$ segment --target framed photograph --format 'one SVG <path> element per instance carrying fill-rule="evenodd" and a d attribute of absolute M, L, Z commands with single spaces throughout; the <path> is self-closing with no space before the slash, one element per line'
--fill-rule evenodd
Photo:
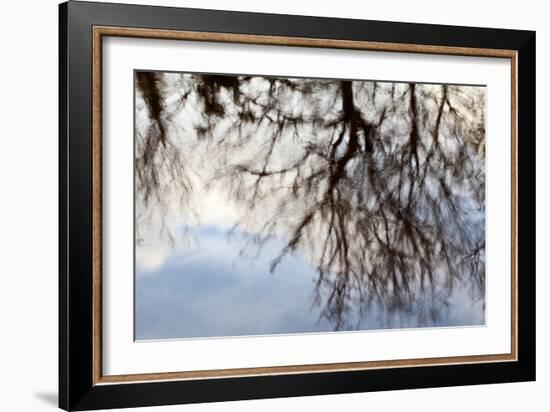
<path fill-rule="evenodd" d="M 60 408 L 80 410 L 535 380 L 535 32 L 524 31 L 82 2 L 60 4 L 60 287 Z"/>

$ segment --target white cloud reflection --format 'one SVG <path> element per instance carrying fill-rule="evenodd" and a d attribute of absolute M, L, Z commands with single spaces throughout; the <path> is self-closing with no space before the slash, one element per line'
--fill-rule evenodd
<path fill-rule="evenodd" d="M 147 272 L 138 270 L 136 282 L 136 339 L 160 339 L 318 332 L 333 332 L 333 324 L 320 317 L 320 307 L 313 305 L 312 294 L 316 274 L 314 268 L 296 253 L 288 257 L 274 274 L 269 273 L 269 263 L 278 253 L 283 243 L 274 239 L 266 244 L 260 254 L 251 260 L 239 255 L 246 244 L 247 234 L 237 233 L 229 240 L 223 227 L 205 226 L 191 228 L 189 235 L 195 240 L 179 248 L 171 250 L 162 264 L 154 270 L 155 276 L 147 276 Z M 472 305 L 466 286 L 456 287 L 448 302 L 449 306 L 439 319 L 425 326 L 446 326 L 479 325 L 484 323 L 483 310 L 477 305 Z M 387 313 L 381 306 L 373 305 L 364 319 L 354 319 L 358 324 L 358 329 L 381 329 L 391 327 L 417 327 L 416 317 L 399 316 Z"/>

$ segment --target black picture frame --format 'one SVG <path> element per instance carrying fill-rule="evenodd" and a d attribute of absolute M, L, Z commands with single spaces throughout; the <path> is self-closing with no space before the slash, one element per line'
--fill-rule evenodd
<path fill-rule="evenodd" d="M 526 381 L 535 380 L 535 66 L 535 32 L 512 30 L 281 15 L 69 1 L 59 7 L 59 407 L 66 410 L 83 410 L 314 395 Z M 517 169 L 518 181 L 517 208 L 518 277 L 517 298 L 517 361 L 458 364 L 312 373 L 299 373 L 210 379 L 179 380 L 96 385 L 93 378 L 93 281 L 92 270 L 93 252 L 92 207 L 93 196 L 92 169 L 92 27 L 105 26 L 311 38 L 473 48 L 513 50 L 517 52 Z"/>

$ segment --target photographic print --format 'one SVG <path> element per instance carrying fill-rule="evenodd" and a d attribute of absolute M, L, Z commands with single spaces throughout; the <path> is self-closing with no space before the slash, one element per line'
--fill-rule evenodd
<path fill-rule="evenodd" d="M 358 331 L 405 328 L 474 326 L 485 324 L 485 89 L 483 85 L 433 84 L 369 80 L 299 78 L 256 75 L 215 74 L 135 70 L 134 74 L 135 292 L 135 336 L 136 340 L 223 337 L 279 334 Z"/>

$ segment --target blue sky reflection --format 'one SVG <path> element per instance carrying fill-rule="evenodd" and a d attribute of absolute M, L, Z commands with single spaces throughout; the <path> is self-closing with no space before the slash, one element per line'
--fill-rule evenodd
<path fill-rule="evenodd" d="M 173 249 L 161 266 L 151 272 L 142 269 L 136 275 L 136 340 L 276 334 L 287 333 L 332 332 L 335 326 L 320 316 L 320 307 L 312 302 L 316 276 L 316 270 L 295 252 L 283 260 L 275 273 L 271 274 L 268 267 L 284 245 L 280 240 L 270 239 L 256 257 L 242 256 L 248 236 L 237 230 L 231 237 L 227 236 L 228 229 L 215 226 L 193 227 L 187 235 L 192 238 L 186 247 L 179 250 Z M 450 299 L 446 314 L 424 326 L 454 326 L 484 324 L 483 311 L 472 303 L 466 287 L 457 288 Z M 383 329 L 390 327 L 417 327 L 416 317 L 390 316 L 380 306 L 374 305 L 363 319 L 353 319 L 359 330 Z"/>

